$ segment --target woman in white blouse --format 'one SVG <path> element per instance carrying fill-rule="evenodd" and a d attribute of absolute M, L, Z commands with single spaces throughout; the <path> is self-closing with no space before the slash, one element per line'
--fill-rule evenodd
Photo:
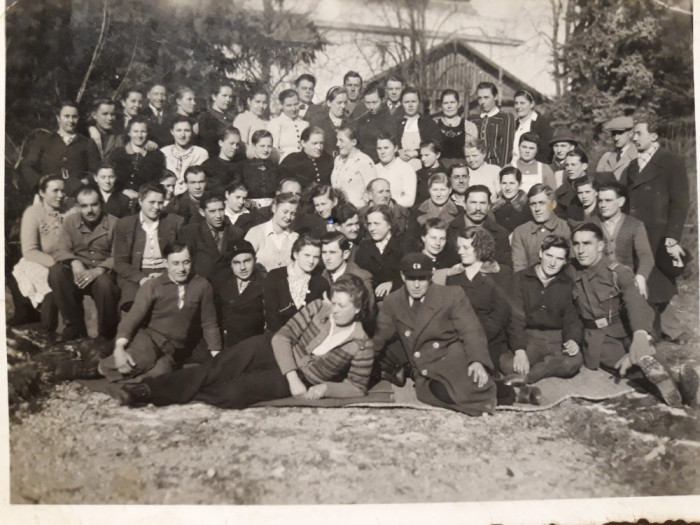
<path fill-rule="evenodd" d="M 342 190 L 345 194 L 348 201 L 358 208 L 363 207 L 366 203 L 365 195 L 367 184 L 376 177 L 376 171 L 374 163 L 370 157 L 357 148 L 357 138 L 355 130 L 348 126 L 342 126 L 337 133 L 337 146 L 339 154 L 334 161 L 334 167 L 331 176 L 331 185 L 335 188 Z"/>
<path fill-rule="evenodd" d="M 288 265 L 291 261 L 292 247 L 299 234 L 291 230 L 291 226 L 296 215 L 300 198 L 292 193 L 279 193 L 274 199 L 272 206 L 273 215 L 270 220 L 251 228 L 244 238 L 252 244 L 256 252 L 256 260 L 265 267 L 268 271 Z"/>
<path fill-rule="evenodd" d="M 268 94 L 263 90 L 259 88 L 250 92 L 247 98 L 247 110 L 237 115 L 233 122 L 233 126 L 237 128 L 240 132 L 242 142 L 246 145 L 248 158 L 253 158 L 252 136 L 255 131 L 267 129 L 268 121 L 264 118 L 268 107 Z"/>
<path fill-rule="evenodd" d="M 302 132 L 309 126 L 309 122 L 299 117 L 299 98 L 297 92 L 293 89 L 285 89 L 278 96 L 281 107 L 281 113 L 276 117 L 271 119 L 267 129 L 271 132 L 273 139 L 273 146 L 278 152 L 280 164 L 288 154 L 296 152 L 300 152 L 302 148 L 300 141 Z"/>
<path fill-rule="evenodd" d="M 399 148 L 396 139 L 391 134 L 381 133 L 377 139 L 377 153 L 380 161 L 375 165 L 377 177 L 386 179 L 390 184 L 392 198 L 401 206 L 409 208 L 414 204 L 416 196 L 417 180 L 416 174 L 413 168 L 406 162 L 397 157 Z"/>
<path fill-rule="evenodd" d="M 187 117 L 176 115 L 171 124 L 171 134 L 175 142 L 174 144 L 162 147 L 161 152 L 165 155 L 166 168 L 176 174 L 177 178 L 177 182 L 175 188 L 175 196 L 185 192 L 187 188 L 184 178 L 184 174 L 187 168 L 191 166 L 199 166 L 210 157 L 204 148 L 193 145 L 193 129 L 192 121 Z"/>

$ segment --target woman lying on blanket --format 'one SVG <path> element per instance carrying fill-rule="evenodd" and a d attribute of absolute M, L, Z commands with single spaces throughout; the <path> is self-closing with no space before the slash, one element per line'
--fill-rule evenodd
<path fill-rule="evenodd" d="M 259 402 L 293 396 L 309 399 L 355 397 L 366 395 L 373 359 L 373 343 L 363 330 L 361 322 L 368 311 L 368 296 L 362 280 L 353 275 L 345 274 L 332 285 L 330 300 L 318 299 L 305 306 L 275 334 L 265 334 L 250 338 L 222 352 L 211 360 L 201 365 L 176 371 L 121 387 L 119 396 L 122 404 L 133 405 L 151 402 L 156 405 L 187 403 L 193 400 L 205 402 L 219 407 L 241 409 Z"/>

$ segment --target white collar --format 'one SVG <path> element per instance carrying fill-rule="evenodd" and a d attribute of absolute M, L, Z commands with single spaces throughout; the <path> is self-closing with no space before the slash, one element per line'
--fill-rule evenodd
<path fill-rule="evenodd" d="M 483 111 L 480 115 L 481 118 L 489 117 L 489 118 L 494 116 L 499 113 L 500 110 L 497 106 L 487 113 L 483 113 Z"/>

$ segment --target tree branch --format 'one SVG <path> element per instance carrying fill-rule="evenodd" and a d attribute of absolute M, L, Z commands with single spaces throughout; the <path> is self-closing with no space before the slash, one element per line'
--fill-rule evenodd
<path fill-rule="evenodd" d="M 136 52 L 139 42 L 139 36 L 137 36 L 129 63 L 125 72 L 122 78 L 122 80 L 118 87 L 112 95 L 112 99 L 116 100 L 116 99 L 124 84 L 131 68 L 133 64 Z"/>
<path fill-rule="evenodd" d="M 691 16 L 694 14 L 690 11 L 688 11 L 678 7 L 672 6 L 671 6 L 660 0 L 651 0 L 655 3 L 663 7 L 672 11 Z"/>
<path fill-rule="evenodd" d="M 108 22 L 108 1 L 104 0 L 102 23 L 99 36 L 98 41 L 93 52 L 92 58 L 76 97 L 76 102 L 80 102 L 85 90 L 90 75 L 100 54 L 106 38 L 106 33 Z"/>

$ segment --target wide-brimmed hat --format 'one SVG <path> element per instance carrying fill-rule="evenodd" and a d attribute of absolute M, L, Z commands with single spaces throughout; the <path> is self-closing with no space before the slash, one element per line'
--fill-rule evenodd
<path fill-rule="evenodd" d="M 578 145 L 578 140 L 576 139 L 568 128 L 557 128 L 554 132 L 552 138 L 549 143 L 550 147 L 551 146 L 556 143 L 561 142 L 569 142 Z"/>

